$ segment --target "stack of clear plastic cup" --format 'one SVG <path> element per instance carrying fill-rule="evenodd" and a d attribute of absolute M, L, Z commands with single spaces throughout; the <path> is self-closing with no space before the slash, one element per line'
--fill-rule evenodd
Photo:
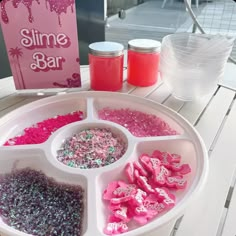
<path fill-rule="evenodd" d="M 187 101 L 194 100 L 210 93 L 216 88 L 218 82 L 224 74 L 225 65 L 232 50 L 234 39 L 219 35 L 206 35 L 186 33 L 171 34 L 163 38 L 162 43 L 160 61 L 160 71 L 161 77 L 176 98 Z"/>

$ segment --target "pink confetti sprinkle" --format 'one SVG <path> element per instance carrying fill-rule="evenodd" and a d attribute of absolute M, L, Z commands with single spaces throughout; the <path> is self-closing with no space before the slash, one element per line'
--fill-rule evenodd
<path fill-rule="evenodd" d="M 160 118 L 155 115 L 149 114 L 144 113 L 139 111 L 127 109 L 118 109 L 104 108 L 98 112 L 99 116 L 100 119 L 105 120 L 111 121 L 115 123 L 119 124 L 128 129 L 134 136 L 138 137 L 161 136 L 173 135 L 177 135 L 179 133 L 173 129 L 164 121 Z"/>
<path fill-rule="evenodd" d="M 127 182 L 121 181 L 114 181 L 109 184 L 103 195 L 104 200 L 109 201 L 108 208 L 112 215 L 108 219 L 107 224 L 104 230 L 105 234 L 118 234 L 123 233 L 119 230 L 119 226 L 125 224 L 126 228 L 125 233 L 129 228 L 129 221 L 132 226 L 134 221 L 139 225 L 143 225 L 147 223 L 152 219 L 161 213 L 169 210 L 174 207 L 176 202 L 175 191 L 185 189 L 187 185 L 187 181 L 182 177 L 192 171 L 188 164 L 180 164 L 181 156 L 177 154 L 172 154 L 155 150 L 151 156 L 147 154 L 141 154 L 135 162 L 129 163 L 125 166 L 124 171 L 128 181 Z"/>
<path fill-rule="evenodd" d="M 25 128 L 21 134 L 12 138 L 11 138 L 4 143 L 4 146 L 22 145 L 31 144 L 39 144 L 44 142 L 49 138 L 51 134 L 60 128 L 66 125 L 77 121 L 81 121 L 83 118 L 83 112 L 81 111 L 77 111 L 64 115 L 59 115 L 55 117 L 44 120 L 33 125 L 31 127 Z"/>

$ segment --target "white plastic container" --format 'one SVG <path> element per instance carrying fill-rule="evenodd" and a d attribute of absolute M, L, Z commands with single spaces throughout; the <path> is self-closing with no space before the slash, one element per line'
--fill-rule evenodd
<path fill-rule="evenodd" d="M 164 81 L 169 88 L 173 96 L 184 101 L 190 101 L 198 99 L 209 94 L 216 89 L 218 81 L 222 78 L 227 60 L 232 50 L 234 39 L 218 35 L 203 35 L 187 33 L 178 33 L 176 34 L 168 35 L 163 38 L 160 59 L 160 72 L 162 80 Z"/>
<path fill-rule="evenodd" d="M 102 194 L 108 183 L 114 180 L 123 179 L 123 170 L 126 163 L 137 159 L 140 154 L 145 153 L 149 153 L 157 149 L 174 153 L 179 153 L 182 157 L 182 162 L 187 163 L 191 166 L 192 171 L 187 177 L 188 185 L 185 190 L 177 192 L 177 201 L 176 206 L 169 211 L 155 218 L 147 224 L 123 234 L 125 236 L 154 236 L 162 226 L 181 215 L 186 207 L 197 195 L 201 190 L 206 180 L 208 169 L 208 158 L 206 149 L 202 140 L 199 135 L 191 125 L 183 118 L 176 113 L 161 105 L 145 99 L 133 96 L 107 92 L 82 92 L 56 96 L 43 99 L 24 106 L 8 114 L 0 120 L 0 144 L 2 144 L 8 139 L 17 135 L 26 127 L 28 127 L 37 122 L 56 115 L 63 114 L 77 110 L 82 110 L 85 114 L 86 118 L 82 121 L 76 122 L 63 127 L 58 130 L 44 143 L 35 145 L 13 146 L 0 146 L 0 174 L 11 172 L 12 168 L 19 169 L 27 167 L 37 170 L 42 170 L 47 176 L 52 177 L 57 181 L 72 184 L 77 184 L 83 187 L 85 193 L 84 206 L 85 206 L 83 226 L 83 235 L 88 236 L 102 236 L 108 211 L 106 206 L 102 199 Z M 101 168 L 84 170 L 67 166 L 59 162 L 56 157 L 56 151 L 64 139 L 85 128 L 93 128 L 96 127 L 104 127 L 109 128 L 115 133 L 121 136 L 124 141 L 128 144 L 127 150 L 122 158 L 110 165 Z M 99 120 L 97 111 L 105 107 L 116 108 L 131 108 L 140 111 L 156 115 L 163 119 L 174 129 L 178 131 L 179 135 L 138 138 L 133 136 L 130 132 L 120 125 L 111 122 Z M 30 236 L 12 228 L 0 221 L 0 236 Z"/>

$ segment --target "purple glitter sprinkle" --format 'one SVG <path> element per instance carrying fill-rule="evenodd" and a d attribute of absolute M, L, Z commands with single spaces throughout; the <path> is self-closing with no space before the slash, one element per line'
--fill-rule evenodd
<path fill-rule="evenodd" d="M 126 143 L 119 137 L 113 134 L 109 129 L 99 128 L 89 129 L 83 130 L 69 138 L 65 140 L 61 147 L 57 152 L 57 156 L 58 160 L 68 166 L 78 168 L 84 169 L 97 168 L 105 166 L 113 163 L 122 157 L 126 150 Z"/>
<path fill-rule="evenodd" d="M 83 217 L 83 189 L 79 186 L 69 185 L 56 183 L 52 178 L 48 178 L 41 172 L 33 170 L 27 168 L 22 170 L 15 171 L 9 174 L 3 175 L 0 176 L 0 216 L 5 223 L 13 228 L 23 232 L 37 236 L 55 236 L 62 235 L 79 236 L 82 234 L 81 229 Z"/>

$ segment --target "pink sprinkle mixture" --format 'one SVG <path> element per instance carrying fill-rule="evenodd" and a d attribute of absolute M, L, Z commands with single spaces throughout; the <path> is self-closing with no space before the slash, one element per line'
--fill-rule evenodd
<path fill-rule="evenodd" d="M 29 144 L 37 144 L 45 142 L 53 132 L 66 125 L 77 121 L 81 121 L 83 118 L 83 112 L 81 111 L 77 111 L 64 115 L 59 115 L 55 117 L 44 120 L 33 125 L 31 127 L 25 128 L 21 135 L 16 136 L 12 138 L 11 138 L 5 142 L 4 146 L 22 145 Z"/>
<path fill-rule="evenodd" d="M 57 157 L 59 161 L 68 166 L 78 168 L 84 169 L 97 168 L 105 166 L 111 164 L 115 162 L 122 157 L 126 150 L 126 143 L 119 137 L 112 133 L 109 129 L 101 128 L 93 128 L 89 129 L 83 130 L 69 138 L 64 141 L 61 147 L 57 152 Z"/>
<path fill-rule="evenodd" d="M 139 225 L 143 225 L 147 223 L 152 219 L 161 213 L 169 210 L 175 206 L 176 200 L 174 193 L 176 191 L 185 189 L 187 185 L 187 180 L 185 180 L 183 176 L 191 172 L 191 167 L 187 164 L 180 164 L 181 156 L 177 154 L 172 154 L 156 150 L 151 154 L 153 155 L 143 154 L 139 156 L 139 161 L 131 162 L 126 165 L 124 171 L 128 181 L 114 181 L 109 183 L 103 194 L 103 199 L 109 202 L 108 207 L 110 214 L 107 220 L 106 226 L 104 229 L 104 233 L 108 235 L 120 234 L 129 231 L 129 223 L 135 222 Z"/>
<path fill-rule="evenodd" d="M 139 111 L 128 109 L 118 109 L 104 108 L 98 112 L 99 116 L 100 119 L 105 120 L 111 121 L 121 125 L 129 130 L 134 136 L 139 137 L 161 136 L 172 135 L 176 135 L 177 131 L 173 130 L 167 123 L 160 118 L 156 116 L 151 114 L 147 114 Z"/>

